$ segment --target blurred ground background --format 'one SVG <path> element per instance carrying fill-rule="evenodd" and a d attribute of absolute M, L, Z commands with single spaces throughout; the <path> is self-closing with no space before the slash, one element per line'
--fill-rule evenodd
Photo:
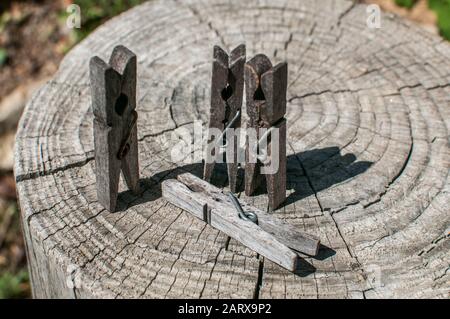
<path fill-rule="evenodd" d="M 15 133 L 18 121 L 27 101 L 36 89 L 48 80 L 57 69 L 60 62 L 66 52 L 103 22 L 129 8 L 146 0 L 15 0 L 1 0 L 0 5 L 0 298 L 29 298 L 31 295 L 26 262 L 26 255 L 21 232 L 20 213 L 17 203 L 13 171 L 13 147 Z M 416 22 L 429 31 L 450 40 L 450 0 L 359 0 L 359 2 L 376 3 L 384 10 L 395 13 Z M 81 29 L 69 29 L 66 25 L 67 14 L 66 9 L 73 2 L 81 7 Z"/>

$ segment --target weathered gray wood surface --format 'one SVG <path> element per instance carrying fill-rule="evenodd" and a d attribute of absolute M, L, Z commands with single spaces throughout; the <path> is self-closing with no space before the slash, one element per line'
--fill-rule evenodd
<path fill-rule="evenodd" d="M 450 44 L 402 20 L 383 14 L 380 29 L 368 29 L 366 7 L 342 0 L 306 1 L 164 1 L 146 3 L 108 22 L 68 54 L 55 77 L 34 96 L 24 113 L 17 137 L 15 171 L 35 297 L 191 297 L 306 298 L 449 297 L 449 199 Z M 200 118 L 206 126 L 210 93 L 211 51 L 215 43 L 228 50 L 245 41 L 248 57 L 263 52 L 275 63 L 285 60 L 289 63 L 287 118 L 287 171 L 288 199 L 274 214 L 299 229 L 318 236 L 329 249 L 321 251 L 318 258 L 305 258 L 302 272 L 294 274 L 265 259 L 256 259 L 256 254 L 161 198 L 160 182 L 183 172 L 191 172 L 201 177 L 202 164 L 181 164 L 172 162 L 171 147 L 180 140 L 172 136 L 192 129 L 191 122 Z M 139 155 L 142 196 L 135 196 L 130 192 L 120 193 L 117 213 L 110 213 L 98 205 L 95 186 L 91 101 L 89 91 L 89 59 L 96 54 L 106 60 L 116 44 L 123 44 L 138 55 L 138 80 L 137 96 Z M 241 193 L 241 198 L 262 210 L 267 210 L 267 196 L 263 194 L 248 198 Z M 215 185 L 226 184 L 224 171 L 213 178 Z M 127 189 L 121 180 L 120 191 Z"/>

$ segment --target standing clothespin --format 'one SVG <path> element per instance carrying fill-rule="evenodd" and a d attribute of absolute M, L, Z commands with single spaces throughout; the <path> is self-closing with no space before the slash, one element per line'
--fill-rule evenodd
<path fill-rule="evenodd" d="M 231 129 L 236 129 L 241 127 L 241 112 L 244 83 L 244 67 L 246 56 L 246 52 L 245 45 L 242 44 L 235 48 L 229 55 L 222 49 L 218 46 L 214 46 L 214 56 L 212 73 L 210 117 L 209 128 L 215 128 L 222 132 L 220 136 L 208 141 L 208 150 L 206 156 L 204 170 L 204 180 L 210 181 L 216 160 L 218 156 L 223 156 L 224 151 L 226 154 L 226 159 L 229 185 L 232 192 L 236 192 L 238 163 L 238 146 L 239 140 L 237 134 L 226 134 Z M 219 150 L 219 155 L 216 150 Z"/>
<path fill-rule="evenodd" d="M 249 196 L 257 189 L 261 182 L 261 167 L 266 168 L 269 172 L 271 164 L 278 163 L 276 171 L 265 174 L 270 210 L 276 209 L 286 198 L 286 119 L 284 118 L 286 111 L 287 73 L 287 63 L 280 63 L 273 67 L 268 57 L 262 54 L 258 54 L 245 64 L 245 77 L 247 112 L 249 119 L 247 129 L 252 128 L 256 131 L 257 143 L 249 143 L 249 135 L 247 136 L 246 149 L 245 180 L 245 193 Z M 272 145 L 279 151 L 271 155 Z M 265 149 L 262 145 L 267 146 L 267 152 Z M 276 135 L 273 129 L 277 129 Z"/>
<path fill-rule="evenodd" d="M 97 193 L 99 203 L 111 212 L 115 211 L 117 199 L 120 174 L 121 169 L 127 185 L 135 194 L 139 192 L 139 176 L 137 135 L 136 88 L 136 55 L 123 46 L 116 46 L 113 51 L 108 64 L 98 57 L 93 57 L 90 62 L 90 74 L 92 98 L 92 104 L 94 116 L 94 139 Z"/>

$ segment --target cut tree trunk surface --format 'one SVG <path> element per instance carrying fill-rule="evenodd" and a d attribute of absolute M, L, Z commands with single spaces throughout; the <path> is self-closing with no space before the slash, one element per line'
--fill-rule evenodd
<path fill-rule="evenodd" d="M 368 28 L 366 6 L 342 0 L 328 1 L 163 1 L 145 3 L 106 23 L 67 55 L 55 77 L 37 93 L 27 106 L 17 134 L 15 173 L 20 201 L 34 296 L 75 298 L 92 297 L 179 297 L 306 298 L 449 297 L 449 210 L 450 44 L 398 18 L 383 13 L 379 30 Z M 201 176 L 202 166 L 200 157 L 181 163 L 176 160 L 181 136 L 193 130 L 193 122 L 200 119 L 207 128 L 213 45 L 217 44 L 229 51 L 241 43 L 246 43 L 248 58 L 263 52 L 275 63 L 285 60 L 289 63 L 287 117 L 287 201 L 273 213 L 300 230 L 319 237 L 323 246 L 316 258 L 303 256 L 295 273 L 285 270 L 163 199 L 160 182 L 186 172 Z M 97 201 L 94 170 L 93 127 L 89 81 L 89 59 L 95 54 L 106 60 L 117 44 L 123 44 L 138 55 L 138 93 L 137 97 L 139 154 L 142 195 L 134 196 L 121 182 L 117 213 L 108 213 Z M 268 210 L 268 199 L 264 190 L 251 197 L 244 196 L 241 171 L 238 196 L 260 209 Z M 212 181 L 216 186 L 226 185 L 226 168 L 218 167 Z"/>

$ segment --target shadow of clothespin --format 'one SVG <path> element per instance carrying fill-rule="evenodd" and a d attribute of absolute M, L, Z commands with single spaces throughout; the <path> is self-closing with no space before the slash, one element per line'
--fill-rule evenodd
<path fill-rule="evenodd" d="M 245 64 L 245 77 L 247 112 L 249 119 L 247 129 L 252 128 L 256 130 L 257 143 L 250 143 L 248 134 L 246 145 L 245 182 L 245 194 L 251 196 L 260 184 L 262 179 L 262 168 L 269 170 L 270 165 L 278 162 L 278 168 L 273 172 L 265 174 L 270 209 L 274 211 L 286 198 L 286 121 L 285 117 L 286 109 L 287 74 L 287 62 L 279 63 L 274 68 L 268 57 L 262 54 L 258 54 Z M 279 151 L 271 155 L 272 146 Z M 262 146 L 267 146 L 267 151 Z"/>
<path fill-rule="evenodd" d="M 214 56 L 211 87 L 211 99 L 209 129 L 215 128 L 222 132 L 220 136 L 213 138 L 208 141 L 208 149 L 205 161 L 204 172 L 204 179 L 210 182 L 214 166 L 218 156 L 223 156 L 224 151 L 226 154 L 226 159 L 229 185 L 232 192 L 236 192 L 238 163 L 238 149 L 239 139 L 237 135 L 233 134 L 227 134 L 228 129 L 236 129 L 241 127 L 241 111 L 244 83 L 244 66 L 246 58 L 246 52 L 245 45 L 240 45 L 233 50 L 230 55 L 218 46 L 214 46 Z"/>
<path fill-rule="evenodd" d="M 92 104 L 94 115 L 94 138 L 97 196 L 100 204 L 112 213 L 116 207 L 120 174 L 122 170 L 127 186 L 135 193 L 139 193 L 139 172 L 137 135 L 136 88 L 136 55 L 124 46 L 116 46 L 113 51 L 108 64 L 98 57 L 93 57 L 90 62 L 90 75 L 92 99 Z"/>

